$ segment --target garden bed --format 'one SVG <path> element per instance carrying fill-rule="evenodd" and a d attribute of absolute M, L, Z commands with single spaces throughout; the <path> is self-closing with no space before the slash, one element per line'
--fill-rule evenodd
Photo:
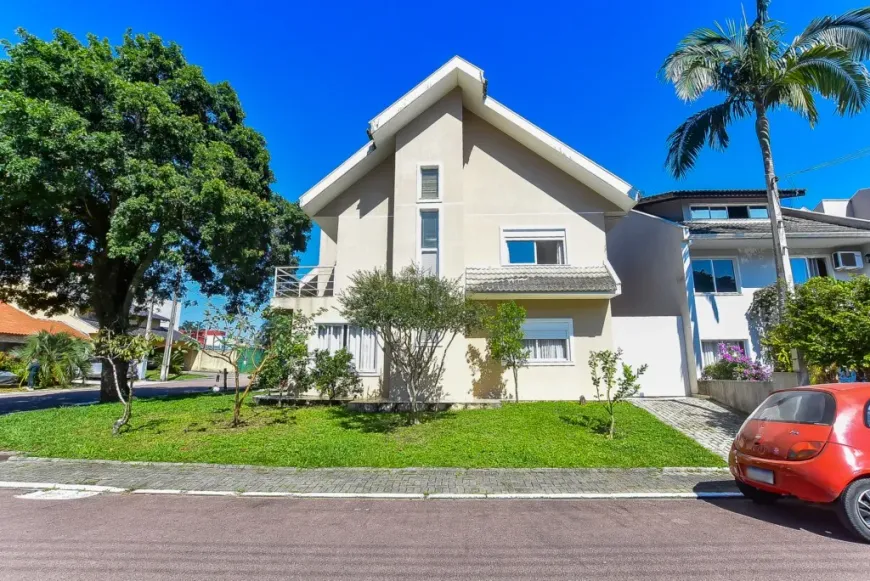
<path fill-rule="evenodd" d="M 410 403 L 401 401 L 374 399 L 328 399 L 317 396 L 286 396 L 266 393 L 254 396 L 254 401 L 261 405 L 275 406 L 279 405 L 299 407 L 316 406 L 343 406 L 352 412 L 371 413 L 406 413 L 410 411 Z M 488 399 L 486 400 L 475 400 L 468 402 L 422 402 L 418 404 L 419 411 L 428 413 L 480 409 L 489 409 L 501 407 L 501 400 Z"/>
<path fill-rule="evenodd" d="M 230 429 L 233 395 L 202 394 L 162 400 L 140 400 L 135 402 L 130 429 L 113 438 L 110 425 L 121 413 L 121 405 L 111 404 L 23 412 L 0 416 L 0 449 L 11 449 L 38 456 L 139 461 L 193 462 L 308 467 L 457 467 L 477 468 L 723 466 L 721 459 L 641 409 L 627 403 L 617 404 L 617 439 L 606 440 L 606 415 L 602 406 L 594 403 L 582 405 L 572 402 L 505 403 L 501 408 L 425 414 L 420 425 L 407 426 L 405 415 L 389 413 L 373 414 L 352 412 L 341 407 L 280 408 L 254 405 L 246 406 L 242 414 L 245 426 Z"/>

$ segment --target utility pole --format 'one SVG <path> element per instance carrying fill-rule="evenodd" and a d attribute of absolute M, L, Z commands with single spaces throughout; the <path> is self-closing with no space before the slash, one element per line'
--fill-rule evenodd
<path fill-rule="evenodd" d="M 166 381 L 168 377 L 170 359 L 174 334 L 177 311 L 180 291 L 181 271 L 179 269 L 179 274 L 173 295 L 173 299 L 171 308 L 169 325 L 165 342 L 163 359 L 161 368 L 160 381 Z"/>
<path fill-rule="evenodd" d="M 153 318 L 154 301 L 155 302 L 153 294 L 148 304 L 148 312 L 146 324 L 145 335 L 146 340 L 150 338 Z M 140 364 L 140 368 L 139 379 L 146 379 L 148 357 L 146 356 Z"/>

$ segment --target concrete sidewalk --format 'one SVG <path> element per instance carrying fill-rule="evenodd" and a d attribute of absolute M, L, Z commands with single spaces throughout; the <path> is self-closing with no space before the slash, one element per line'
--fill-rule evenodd
<path fill-rule="evenodd" d="M 711 497 L 736 495 L 736 490 L 727 469 L 693 468 L 592 469 L 489 469 L 421 468 L 391 469 L 352 468 L 304 469 L 248 466 L 68 460 L 13 457 L 0 464 L 0 488 L 51 488 L 61 485 L 92 487 L 110 487 L 113 492 L 123 491 L 165 493 L 220 493 L 231 494 L 342 497 L 427 498 L 487 497 L 494 498 L 550 498 Z"/>

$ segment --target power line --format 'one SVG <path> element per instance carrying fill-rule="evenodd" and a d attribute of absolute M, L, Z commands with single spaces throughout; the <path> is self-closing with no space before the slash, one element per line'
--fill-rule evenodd
<path fill-rule="evenodd" d="M 866 147 L 842 156 L 804 169 L 789 173 L 780 179 L 787 179 L 793 176 L 823 169 L 856 160 L 870 155 L 870 147 Z"/>

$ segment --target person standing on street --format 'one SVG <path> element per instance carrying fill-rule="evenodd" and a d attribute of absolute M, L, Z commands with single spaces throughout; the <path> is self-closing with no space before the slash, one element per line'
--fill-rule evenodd
<path fill-rule="evenodd" d="M 33 391 L 37 378 L 39 372 L 41 367 L 37 359 L 35 357 L 31 362 L 28 367 L 28 380 L 27 391 Z"/>

